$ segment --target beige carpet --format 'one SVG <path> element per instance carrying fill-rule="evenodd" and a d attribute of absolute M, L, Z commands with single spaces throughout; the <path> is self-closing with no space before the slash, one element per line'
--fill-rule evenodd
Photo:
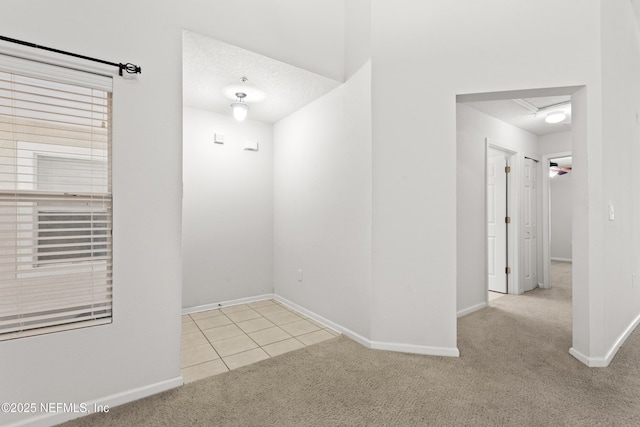
<path fill-rule="evenodd" d="M 623 426 L 640 425 L 640 331 L 634 332 L 608 369 L 587 368 L 568 354 L 571 343 L 570 267 L 556 265 L 554 277 L 556 287 L 551 290 L 535 290 L 523 296 L 504 296 L 492 302 L 490 307 L 458 320 L 460 358 L 433 357 L 369 350 L 344 337 L 337 338 L 223 374 L 205 379 L 168 392 L 112 409 L 109 414 L 97 414 L 65 424 L 69 426 L 204 426 L 411 425 L 479 425 L 542 426 L 546 425 L 605 426 Z"/>

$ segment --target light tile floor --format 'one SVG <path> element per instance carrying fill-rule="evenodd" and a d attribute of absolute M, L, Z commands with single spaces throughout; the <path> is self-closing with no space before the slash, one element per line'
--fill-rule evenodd
<path fill-rule="evenodd" d="M 231 306 L 182 316 L 181 366 L 183 378 L 186 383 L 212 376 L 335 337 L 338 333 L 273 300 L 264 300 L 250 303 Z"/>

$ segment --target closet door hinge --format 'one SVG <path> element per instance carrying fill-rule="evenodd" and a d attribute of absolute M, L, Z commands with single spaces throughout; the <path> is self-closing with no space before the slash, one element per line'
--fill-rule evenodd
<path fill-rule="evenodd" d="M 511 220 L 512 219 L 508 216 L 506 217 L 505 218 L 505 223 L 510 224 Z"/>
<path fill-rule="evenodd" d="M 512 171 L 511 170 L 510 166 L 505 166 L 505 173 L 508 174 Z"/>
<path fill-rule="evenodd" d="M 507 274 L 511 274 L 511 269 L 510 267 L 506 267 L 505 269 L 505 273 Z"/>

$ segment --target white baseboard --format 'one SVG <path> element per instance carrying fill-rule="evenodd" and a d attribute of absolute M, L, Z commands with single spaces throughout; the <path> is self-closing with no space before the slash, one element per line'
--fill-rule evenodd
<path fill-rule="evenodd" d="M 605 358 L 591 357 L 585 355 L 573 347 L 571 347 L 569 351 L 571 355 L 582 363 L 589 367 L 607 367 L 610 362 L 606 362 Z"/>
<path fill-rule="evenodd" d="M 21 427 L 25 426 L 32 427 L 46 427 L 59 424 L 94 413 L 94 408 L 111 408 L 175 388 L 183 385 L 183 378 L 181 376 L 146 386 L 118 393 L 91 401 L 83 402 L 86 406 L 86 413 L 61 412 L 42 415 L 31 418 L 25 419 L 9 425 L 6 427 Z M 80 408 L 80 402 L 76 405 Z"/>
<path fill-rule="evenodd" d="M 395 343 L 375 341 L 369 339 L 351 330 L 333 322 L 309 310 L 278 295 L 274 295 L 274 299 L 283 304 L 301 313 L 319 323 L 339 332 L 362 345 L 372 349 L 383 350 L 426 355 L 455 357 L 459 357 L 459 350 L 456 348 L 444 348 L 414 345 L 401 343 Z"/>
<path fill-rule="evenodd" d="M 550 257 L 550 260 L 553 261 L 565 262 L 572 263 L 572 259 L 562 258 L 554 257 Z"/>
<path fill-rule="evenodd" d="M 182 315 L 191 314 L 199 312 L 231 306 L 236 305 L 243 304 L 269 299 L 274 299 L 274 294 L 272 293 L 256 296 L 243 298 L 213 303 L 191 307 L 185 308 L 182 309 Z"/>
<path fill-rule="evenodd" d="M 633 332 L 640 323 L 640 315 L 634 319 L 618 338 L 605 356 L 606 364 L 605 366 L 608 366 L 624 343 Z"/>
<path fill-rule="evenodd" d="M 569 354 L 585 365 L 590 366 L 589 364 L 590 358 L 582 353 L 578 350 L 573 347 L 572 346 L 569 350 Z"/>
<path fill-rule="evenodd" d="M 635 318 L 615 342 L 604 357 L 588 357 L 572 347 L 569 351 L 571 355 L 589 367 L 608 367 L 615 356 L 624 343 L 640 323 L 640 315 Z"/>
<path fill-rule="evenodd" d="M 317 322 L 328 328 L 340 333 L 347 335 L 344 331 L 347 329 L 305 308 L 282 297 L 274 293 L 273 298 L 274 299 L 279 302 Z"/>
<path fill-rule="evenodd" d="M 459 350 L 456 348 L 435 347 L 414 345 L 398 343 L 371 341 L 371 348 L 381 350 L 394 351 L 396 352 L 407 353 L 436 356 L 456 357 L 460 356 Z"/>
<path fill-rule="evenodd" d="M 485 302 L 478 304 L 459 311 L 457 312 L 457 316 L 458 318 L 472 313 L 482 309 L 488 306 L 488 302 Z"/>

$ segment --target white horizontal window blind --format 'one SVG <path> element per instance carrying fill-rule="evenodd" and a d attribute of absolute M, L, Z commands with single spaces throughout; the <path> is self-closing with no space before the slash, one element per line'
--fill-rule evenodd
<path fill-rule="evenodd" d="M 112 322 L 112 235 L 111 154 L 111 78 L 0 55 L 0 341 Z"/>

